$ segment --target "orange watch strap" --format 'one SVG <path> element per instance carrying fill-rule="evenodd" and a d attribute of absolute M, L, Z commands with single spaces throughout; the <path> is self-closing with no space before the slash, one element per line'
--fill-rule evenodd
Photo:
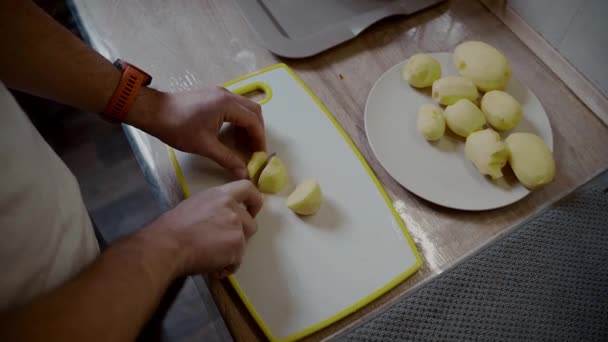
<path fill-rule="evenodd" d="M 149 75 L 140 69 L 121 60 L 118 60 L 113 64 L 122 70 L 122 76 L 113 94 L 102 113 L 102 116 L 109 121 L 117 123 L 124 121 L 137 96 L 139 89 L 143 86 L 150 84 L 151 78 Z"/>

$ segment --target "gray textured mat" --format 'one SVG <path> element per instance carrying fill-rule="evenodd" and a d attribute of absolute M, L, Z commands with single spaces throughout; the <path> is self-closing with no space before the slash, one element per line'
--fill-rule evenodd
<path fill-rule="evenodd" d="M 389 308 L 384 312 L 341 336 L 341 341 L 407 341 L 472 340 L 499 341 L 513 340 L 590 341 L 608 341 L 608 196 L 603 187 L 587 187 L 579 190 L 532 221 L 525 224 L 501 240 L 468 259 Z"/>

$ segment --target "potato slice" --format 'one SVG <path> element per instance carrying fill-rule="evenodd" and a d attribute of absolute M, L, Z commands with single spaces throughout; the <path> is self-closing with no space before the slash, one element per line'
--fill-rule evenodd
<path fill-rule="evenodd" d="M 519 181 L 528 188 L 532 189 L 540 187 L 547 184 L 553 180 L 555 176 L 555 162 L 550 149 L 540 137 L 531 133 L 513 133 L 504 141 L 509 151 L 509 163 Z"/>
<path fill-rule="evenodd" d="M 454 104 L 446 107 L 444 114 L 447 126 L 456 134 L 466 138 L 472 133 L 481 130 L 486 123 L 486 119 L 481 111 L 474 103 L 467 99 L 461 99 Z"/>
<path fill-rule="evenodd" d="M 402 70 L 402 78 L 406 81 L 413 87 L 420 88 L 431 86 L 435 81 L 441 77 L 441 66 L 437 60 L 432 56 L 428 54 L 415 54 L 408 59 Z"/>
<path fill-rule="evenodd" d="M 510 79 L 511 75 L 511 69 L 507 60 L 500 51 L 488 44 L 478 41 L 468 41 L 458 45 L 454 51 L 453 60 L 456 67 L 461 75 L 471 80 L 476 86 L 480 90 L 484 92 L 503 89 Z"/>
<path fill-rule="evenodd" d="M 264 166 L 268 158 L 268 154 L 264 151 L 257 151 L 259 152 L 254 152 L 252 156 L 247 165 L 247 170 L 249 179 L 252 180 L 259 176 L 260 169 Z"/>
<path fill-rule="evenodd" d="M 464 77 L 456 76 L 448 76 L 435 81 L 432 86 L 432 97 L 441 104 L 446 105 L 451 105 L 461 99 L 466 99 L 474 101 L 478 98 L 478 91 L 472 81 Z"/>

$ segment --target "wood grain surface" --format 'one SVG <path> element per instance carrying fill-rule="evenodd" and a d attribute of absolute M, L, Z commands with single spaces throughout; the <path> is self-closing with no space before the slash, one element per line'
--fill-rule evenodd
<path fill-rule="evenodd" d="M 184 0 L 167 2 L 162 0 L 134 1 L 118 1 L 74 0 L 93 46 L 109 58 L 121 57 L 138 65 L 154 76 L 153 86 L 167 91 L 185 91 L 221 83 L 278 62 L 285 62 L 297 73 L 334 115 L 361 151 L 386 188 L 424 258 L 424 265 L 419 272 L 371 304 L 341 321 L 304 339 L 308 341 L 321 340 L 372 314 L 448 268 L 458 261 L 574 189 L 608 167 L 608 129 L 507 27 L 477 1 L 449 1 L 412 16 L 390 18 L 376 24 L 354 39 L 319 55 L 301 60 L 281 59 L 260 46 L 233 1 Z M 513 205 L 501 209 L 484 212 L 465 212 L 446 209 L 427 202 L 409 193 L 385 172 L 373 155 L 365 137 L 363 115 L 366 98 L 374 82 L 390 67 L 417 52 L 434 52 L 451 51 L 458 43 L 469 39 L 483 40 L 502 50 L 511 63 L 514 75 L 533 91 L 546 109 L 553 128 L 557 175 L 554 182 Z M 227 282 L 211 281 L 210 288 L 230 330 L 237 341 L 253 341 L 265 338 Z M 179 191 L 163 145 L 141 133 L 147 155 L 151 158 L 164 192 L 176 194 L 173 201 L 180 199 Z"/>

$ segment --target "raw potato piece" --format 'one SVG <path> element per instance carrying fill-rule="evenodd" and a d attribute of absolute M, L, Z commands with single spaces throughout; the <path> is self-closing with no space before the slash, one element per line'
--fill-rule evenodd
<path fill-rule="evenodd" d="M 283 163 L 279 158 L 275 156 L 270 159 L 270 160 L 259 176 L 258 185 L 259 190 L 266 193 L 276 193 L 280 191 L 284 187 L 287 182 L 287 174 L 286 169 Z"/>
<path fill-rule="evenodd" d="M 442 109 L 436 105 L 430 104 L 425 104 L 420 107 L 418 114 L 418 118 L 417 123 L 418 131 L 423 135 L 426 140 L 431 141 L 435 141 L 440 139 L 444 135 L 445 129 L 445 121 Z"/>
<path fill-rule="evenodd" d="M 555 176 L 555 162 L 549 148 L 541 138 L 531 133 L 513 133 L 504 141 L 510 154 L 509 159 L 509 163 L 519 181 L 528 188 L 533 189 L 547 184 L 553 180 Z"/>
<path fill-rule="evenodd" d="M 491 129 L 486 129 L 471 134 L 467 137 L 465 147 L 465 155 L 475 166 L 480 173 L 484 175 L 488 175 L 493 179 L 501 178 L 503 175 L 501 169 L 506 165 L 508 157 L 508 151 L 504 143 L 500 139 L 499 134 Z"/>
<path fill-rule="evenodd" d="M 470 41 L 459 44 L 454 51 L 453 59 L 456 67 L 461 75 L 469 79 L 482 91 L 487 91 L 503 89 L 510 79 L 511 75 L 511 70 L 508 61 L 500 51 L 488 44 L 478 41 Z"/>
<path fill-rule="evenodd" d="M 254 153 L 253 154 L 247 165 L 247 170 L 249 179 L 254 180 L 254 177 L 258 174 L 260 170 L 264 165 L 268 157 L 267 153 L 263 151 L 259 151 Z"/>
<path fill-rule="evenodd" d="M 496 129 L 502 131 L 511 129 L 515 127 L 520 123 L 522 116 L 522 111 L 521 106 L 518 101 L 509 94 L 503 91 L 497 90 L 487 92 L 482 98 L 481 103 L 481 109 L 490 125 L 491 125 Z"/>
<path fill-rule="evenodd" d="M 474 84 L 468 78 L 457 76 L 447 76 L 449 77 L 442 78 L 434 82 L 432 86 L 432 97 L 441 104 L 446 105 L 451 105 L 461 99 L 466 99 L 474 101 L 478 98 L 478 91 Z"/>
<path fill-rule="evenodd" d="M 306 180 L 299 184 L 293 192 L 292 192 L 287 199 L 286 204 L 291 210 L 300 215 L 313 215 L 317 213 L 321 206 L 322 202 L 322 193 L 318 181 L 312 180 Z"/>
<path fill-rule="evenodd" d="M 474 103 L 467 99 L 461 99 L 454 104 L 446 107 L 444 114 L 447 125 L 452 131 L 458 135 L 466 138 L 472 133 L 481 130 L 485 124 L 486 120 L 482 112 Z"/>
<path fill-rule="evenodd" d="M 406 81 L 413 87 L 420 88 L 431 86 L 433 82 L 441 77 L 441 66 L 435 58 L 428 54 L 415 54 L 408 59 L 402 70 L 402 78 Z"/>

